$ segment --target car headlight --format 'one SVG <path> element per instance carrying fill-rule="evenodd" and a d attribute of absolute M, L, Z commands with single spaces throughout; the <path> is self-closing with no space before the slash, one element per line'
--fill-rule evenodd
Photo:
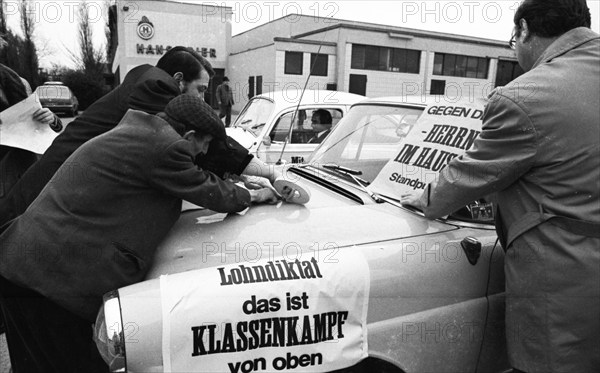
<path fill-rule="evenodd" d="M 103 304 L 97 316 L 94 328 L 94 339 L 101 356 L 108 365 L 111 372 L 126 372 L 126 363 L 125 342 L 118 290 L 105 294 Z"/>

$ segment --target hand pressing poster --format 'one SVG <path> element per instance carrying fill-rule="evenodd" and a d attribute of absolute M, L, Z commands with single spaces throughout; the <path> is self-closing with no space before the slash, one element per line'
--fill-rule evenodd
<path fill-rule="evenodd" d="M 416 190 L 424 190 L 427 184 L 437 179 L 440 171 L 454 158 L 463 154 L 472 147 L 475 140 L 481 132 L 482 126 L 482 119 L 485 101 L 480 99 L 474 101 L 465 99 L 451 104 L 443 101 L 430 103 L 426 108 L 408 135 L 399 145 L 397 155 L 387 163 L 370 186 L 371 190 L 378 194 L 393 196 L 399 196 L 405 193 Z"/>

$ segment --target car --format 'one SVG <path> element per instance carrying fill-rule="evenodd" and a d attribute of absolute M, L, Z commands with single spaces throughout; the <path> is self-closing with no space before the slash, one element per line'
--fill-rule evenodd
<path fill-rule="evenodd" d="M 53 112 L 64 113 L 73 117 L 77 115 L 79 103 L 78 100 L 69 87 L 60 82 L 47 82 L 42 85 L 37 87 L 34 93 L 36 94 L 39 99 L 40 103 L 44 108 L 48 108 Z"/>
<path fill-rule="evenodd" d="M 167 371 L 224 372 L 279 371 L 357 373 L 450 372 L 510 372 L 505 343 L 504 322 L 504 253 L 498 242 L 486 200 L 475 201 L 442 219 L 427 220 L 420 211 L 400 205 L 399 188 L 423 189 L 416 168 L 432 170 L 451 146 L 457 153 L 470 147 L 481 125 L 482 105 L 394 97 L 367 99 L 355 104 L 305 163 L 282 166 L 285 177 L 310 192 L 311 199 L 304 205 L 288 203 L 252 206 L 246 213 L 225 215 L 201 208 L 186 210 L 159 247 L 145 281 L 107 293 L 95 325 L 95 339 L 100 352 L 112 371 L 157 372 Z M 410 175 L 398 176 L 398 167 L 406 167 Z"/>
<path fill-rule="evenodd" d="M 345 114 L 351 105 L 365 99 L 364 96 L 339 91 L 317 90 L 311 90 L 287 89 L 263 94 L 253 97 L 244 107 L 231 127 L 227 128 L 227 134 L 244 146 L 253 154 L 267 163 L 275 163 L 281 160 L 290 163 L 303 163 L 318 144 L 308 144 L 309 139 L 315 134 L 311 127 L 311 117 L 313 112 L 318 109 L 325 109 L 331 113 L 333 127 Z M 290 140 L 286 145 L 284 153 L 282 156 L 283 145 L 290 132 L 290 125 L 294 121 Z"/>

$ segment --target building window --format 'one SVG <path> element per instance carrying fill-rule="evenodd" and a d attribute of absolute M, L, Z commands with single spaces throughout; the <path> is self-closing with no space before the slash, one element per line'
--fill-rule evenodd
<path fill-rule="evenodd" d="M 441 53 L 435 53 L 433 74 L 438 75 L 462 77 L 483 79 L 487 79 L 488 73 L 489 59 L 485 58 L 461 55 Z"/>
<path fill-rule="evenodd" d="M 503 60 L 499 60 L 496 78 L 495 86 L 504 86 L 510 82 L 524 73 L 522 69 L 519 65 L 517 61 Z"/>
<path fill-rule="evenodd" d="M 313 76 L 328 76 L 328 54 L 317 54 L 311 53 L 311 67 Z"/>
<path fill-rule="evenodd" d="M 285 66 L 284 73 L 291 75 L 302 75 L 303 69 L 303 52 L 295 52 L 285 51 Z"/>
<path fill-rule="evenodd" d="M 384 47 L 354 44 L 352 46 L 351 68 L 358 69 L 384 71 L 419 74 L 420 69 L 421 51 L 417 50 Z"/>
<path fill-rule="evenodd" d="M 431 84 L 430 93 L 432 95 L 443 95 L 445 94 L 445 90 L 446 82 L 445 80 L 431 80 Z"/>

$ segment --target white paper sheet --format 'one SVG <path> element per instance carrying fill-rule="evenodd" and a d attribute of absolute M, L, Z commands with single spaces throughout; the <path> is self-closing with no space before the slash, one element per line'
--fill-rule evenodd
<path fill-rule="evenodd" d="M 48 125 L 40 122 L 33 119 L 33 113 L 41 107 L 39 100 L 35 94 L 5 110 L 0 113 L 0 145 L 3 145 L 28 150 L 38 154 L 43 154 L 51 144 L 58 134 L 51 129 Z"/>

